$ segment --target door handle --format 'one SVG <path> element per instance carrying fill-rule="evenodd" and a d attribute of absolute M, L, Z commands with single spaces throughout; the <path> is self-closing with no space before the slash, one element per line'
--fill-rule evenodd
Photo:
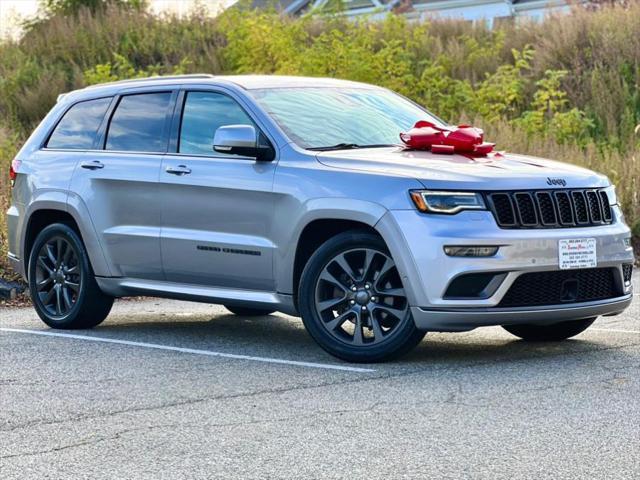
<path fill-rule="evenodd" d="M 91 170 L 101 169 L 104 168 L 104 164 L 99 161 L 95 160 L 97 161 L 87 161 L 81 162 L 80 166 L 83 168 Z"/>
<path fill-rule="evenodd" d="M 175 167 L 168 167 L 166 168 L 166 172 L 172 174 L 181 176 L 182 175 L 186 175 L 191 173 L 191 169 L 189 168 L 185 165 L 179 165 Z"/>

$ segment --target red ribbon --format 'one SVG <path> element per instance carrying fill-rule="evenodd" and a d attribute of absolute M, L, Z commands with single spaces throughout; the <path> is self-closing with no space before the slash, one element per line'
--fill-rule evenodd
<path fill-rule="evenodd" d="M 422 120 L 417 122 L 412 129 L 405 133 L 400 133 L 400 138 L 404 144 L 413 149 L 422 150 L 429 150 L 433 153 L 444 154 L 450 154 L 459 153 L 483 156 L 492 152 L 495 145 L 494 143 L 488 143 L 483 141 L 483 130 L 469 125 L 460 125 L 456 127 L 441 127 L 437 126 L 431 122 Z"/>

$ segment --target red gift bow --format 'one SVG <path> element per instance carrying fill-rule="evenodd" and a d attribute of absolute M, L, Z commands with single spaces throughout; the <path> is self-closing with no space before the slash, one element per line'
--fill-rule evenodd
<path fill-rule="evenodd" d="M 412 129 L 405 133 L 400 133 L 400 139 L 409 147 L 413 149 L 424 150 L 429 150 L 433 153 L 446 154 L 462 153 L 476 155 L 486 155 L 492 152 L 495 145 L 494 143 L 488 143 L 483 141 L 483 130 L 469 125 L 460 125 L 456 127 L 439 127 L 428 121 L 421 120 L 417 122 Z"/>

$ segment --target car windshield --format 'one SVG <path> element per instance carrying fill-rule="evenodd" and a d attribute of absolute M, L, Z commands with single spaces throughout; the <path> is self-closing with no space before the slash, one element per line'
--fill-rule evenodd
<path fill-rule="evenodd" d="M 291 140 L 305 149 L 328 150 L 394 145 L 400 142 L 399 133 L 408 130 L 419 120 L 428 120 L 443 126 L 442 121 L 420 107 L 397 94 L 383 89 L 361 88 L 301 87 L 299 88 L 279 88 L 259 89 L 250 91 L 259 104 L 269 113 Z"/>

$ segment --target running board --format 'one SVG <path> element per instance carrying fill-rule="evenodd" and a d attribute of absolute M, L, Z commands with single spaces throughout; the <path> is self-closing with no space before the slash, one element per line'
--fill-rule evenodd
<path fill-rule="evenodd" d="M 294 305 L 292 296 L 281 293 L 194 285 L 188 285 L 170 282 L 145 280 L 128 278 L 96 277 L 97 282 L 101 290 L 107 294 L 115 297 L 138 296 L 151 296 L 206 303 L 219 304 L 277 310 L 287 314 L 297 316 L 299 315 Z"/>

